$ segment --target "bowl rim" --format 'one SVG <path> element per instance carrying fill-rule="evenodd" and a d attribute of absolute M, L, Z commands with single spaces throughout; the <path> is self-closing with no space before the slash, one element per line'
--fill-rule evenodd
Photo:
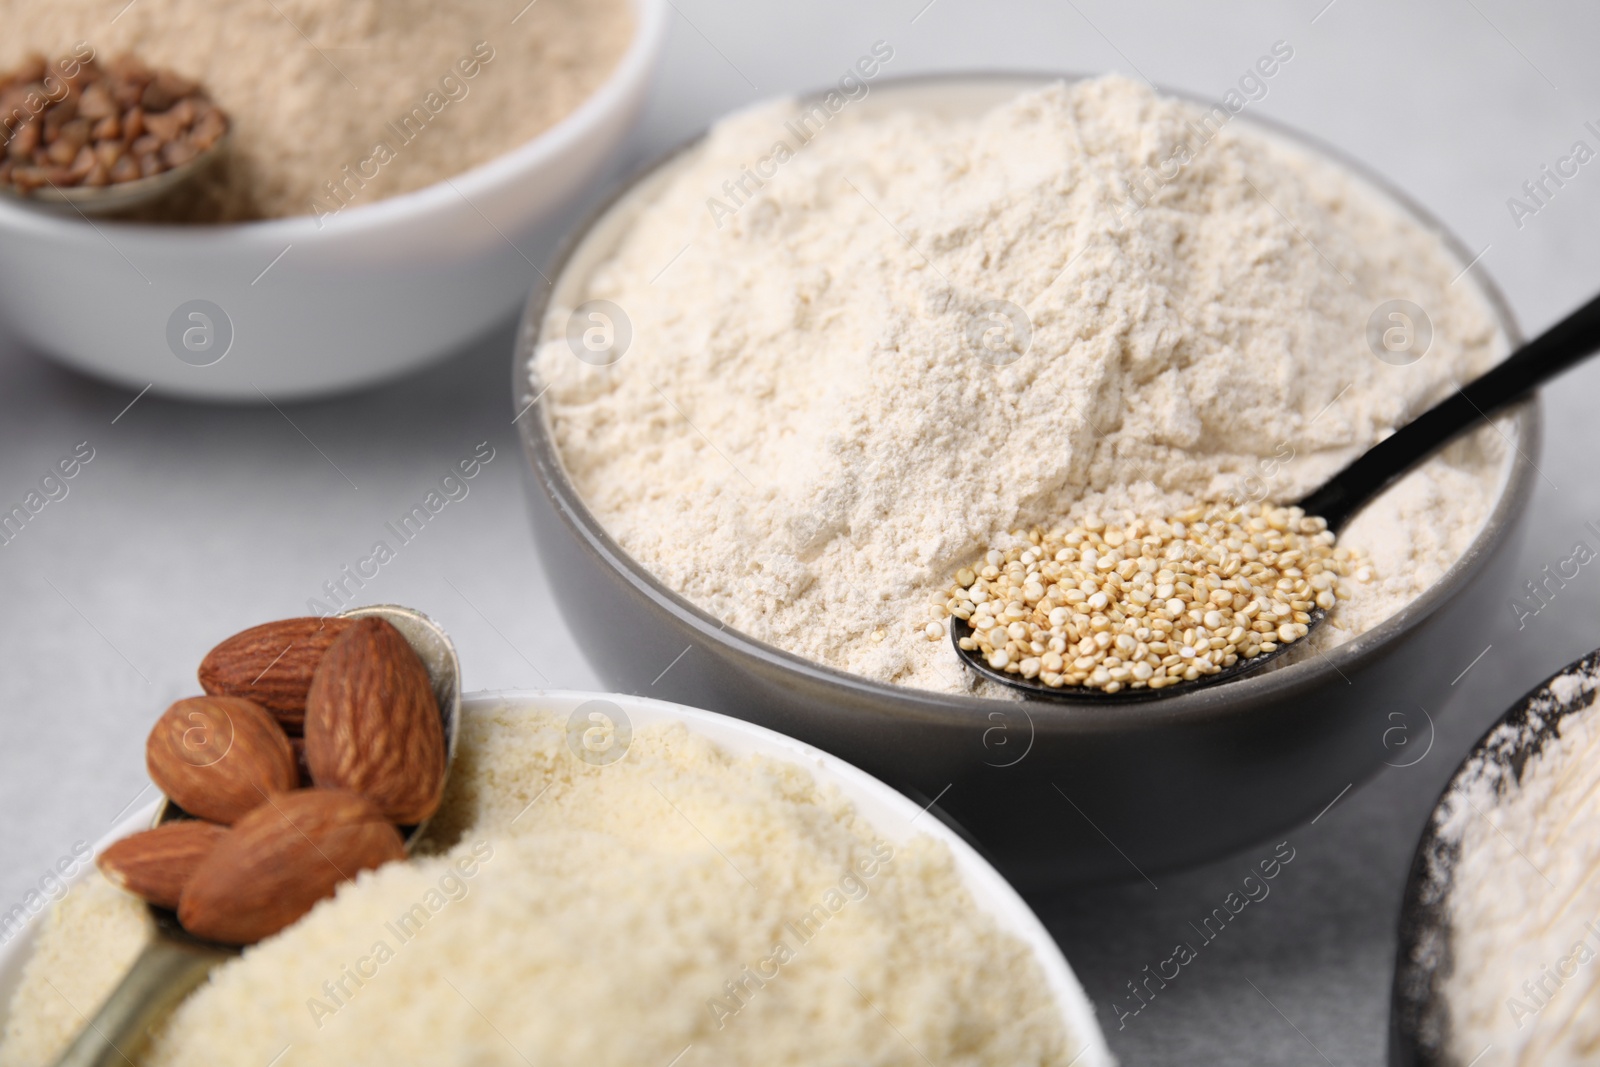
<path fill-rule="evenodd" d="M 474 203 L 476 198 L 517 182 L 523 176 L 565 153 L 603 120 L 625 106 L 635 86 L 649 78 L 665 45 L 670 0 L 628 0 L 634 16 L 633 35 L 626 50 L 602 83 L 556 123 L 516 146 L 468 169 L 444 177 L 426 186 L 342 210 L 324 224 L 313 214 L 204 225 L 93 220 L 0 200 L 0 229 L 59 241 L 102 242 L 101 229 L 109 225 L 118 236 L 156 239 L 165 242 L 202 242 L 219 238 L 245 237 L 273 243 L 314 241 L 326 232 L 357 233 L 385 227 L 408 218 L 441 211 L 464 198 Z"/>
<path fill-rule="evenodd" d="M 1115 1067 L 1093 1004 L 1057 941 L 1014 887 L 982 855 L 942 821 L 931 817 L 910 830 L 923 809 L 902 793 L 848 761 L 788 735 L 732 716 L 678 703 L 629 694 L 573 690 L 506 689 L 477 691 L 461 695 L 463 718 L 502 705 L 549 711 L 555 714 L 597 700 L 609 701 L 640 722 L 677 722 L 735 756 L 756 753 L 802 766 L 818 783 L 837 787 L 868 825 L 888 838 L 893 833 L 862 808 L 861 797 L 907 821 L 906 835 L 929 836 L 948 847 L 962 882 L 977 906 L 1003 931 L 1023 942 L 1043 971 L 1068 1037 L 1084 1042 L 1072 1063 L 1088 1067 Z M 54 901 L 26 918 L 0 946 L 0 1028 L 6 1024 L 12 996 Z M 126 813 L 91 847 L 95 858 L 112 842 L 152 825 L 164 798 L 158 795 Z M 89 876 L 95 864 L 84 862 L 63 882 L 69 889 Z"/>
<path fill-rule="evenodd" d="M 742 664 L 798 675 L 811 684 L 851 695 L 851 706 L 888 719 L 966 727 L 1015 702 L 884 683 L 813 661 L 738 631 L 668 587 L 612 538 L 569 478 L 549 425 L 543 391 L 534 396 L 528 369 L 541 342 L 544 316 L 573 258 L 591 232 L 641 184 L 705 141 L 710 126 L 637 168 L 569 232 L 545 271 L 552 284 L 534 286 L 519 328 L 512 363 L 512 403 L 524 453 L 558 516 L 591 554 L 700 641 L 718 646 Z M 1537 393 L 1502 413 L 1514 421 L 1518 456 L 1508 456 L 1495 504 L 1468 547 L 1434 584 L 1379 625 L 1325 653 L 1213 687 L 1155 700 L 1107 706 L 1024 700 L 1035 726 L 1057 734 L 1120 734 L 1143 727 L 1216 722 L 1268 707 L 1337 681 L 1386 653 L 1391 643 L 1418 626 L 1467 585 L 1509 535 L 1514 517 L 1523 512 L 1531 495 L 1542 435 L 1541 409 Z M 1342 167 L 1373 188 L 1439 239 L 1479 290 L 1512 352 L 1524 342 L 1519 323 L 1500 289 L 1487 273 L 1474 272 L 1475 257 L 1458 237 L 1411 196 L 1352 156 L 1290 125 L 1269 117 L 1241 112 L 1232 116 Z M 1072 84 L 1096 76 L 1071 72 L 969 70 L 884 77 L 874 82 L 874 91 L 939 83 L 1013 83 L 1019 91 L 1060 81 Z M 1224 105 L 1201 95 L 1156 85 L 1157 92 L 1208 107 Z M 790 95 L 801 100 L 818 98 L 825 90 Z"/>

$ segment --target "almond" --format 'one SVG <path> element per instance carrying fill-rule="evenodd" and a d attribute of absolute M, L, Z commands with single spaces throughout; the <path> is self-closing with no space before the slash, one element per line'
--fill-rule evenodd
<path fill-rule="evenodd" d="M 302 617 L 266 623 L 245 630 L 221 642 L 206 655 L 198 670 L 199 681 L 206 694 L 246 697 L 270 710 L 292 735 L 301 732 L 307 694 L 316 666 L 330 645 L 351 625 L 351 619 Z"/>
<path fill-rule="evenodd" d="M 289 739 L 274 718 L 257 704 L 243 698 L 207 696 L 176 701 L 159 719 L 147 739 L 147 768 L 154 783 L 188 814 L 228 825 L 261 803 L 268 793 L 293 789 L 298 783 L 298 774 Z"/>
<path fill-rule="evenodd" d="M 305 749 L 305 741 L 303 737 L 291 737 L 290 742 L 296 761 L 298 787 L 306 788 L 314 785 L 306 760 Z"/>
<path fill-rule="evenodd" d="M 98 867 L 110 882 L 152 904 L 169 909 L 177 909 L 181 892 L 193 873 L 228 831 L 225 827 L 198 819 L 181 819 L 118 840 L 103 851 L 96 860 Z"/>
<path fill-rule="evenodd" d="M 236 823 L 200 864 L 182 891 L 178 908 L 179 921 L 192 935 L 237 946 L 254 943 L 291 925 L 357 873 L 405 857 L 399 832 L 369 800 L 352 793 L 319 788 L 276 794 Z"/>
<path fill-rule="evenodd" d="M 445 776 L 445 743 L 440 713 L 426 668 L 398 630 L 380 618 L 357 619 L 328 649 L 316 670 L 307 699 L 305 730 L 307 764 L 316 785 L 357 792 L 371 800 L 392 821 L 403 826 L 417 825 L 433 814 L 441 800 Z"/>

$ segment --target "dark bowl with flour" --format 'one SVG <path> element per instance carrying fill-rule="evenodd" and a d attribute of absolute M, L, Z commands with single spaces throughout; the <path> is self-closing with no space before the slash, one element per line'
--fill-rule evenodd
<path fill-rule="evenodd" d="M 1395 720 L 1445 690 L 1464 665 L 1462 649 L 1482 648 L 1511 565 L 1535 474 L 1541 426 L 1537 400 L 1522 403 L 1509 416 L 1517 454 L 1482 530 L 1443 578 L 1383 623 L 1327 653 L 1211 688 L 1162 699 L 1107 706 L 987 699 L 884 684 L 813 662 L 733 630 L 661 582 L 610 535 L 569 478 L 530 369 L 552 300 L 570 308 L 591 270 L 615 248 L 651 186 L 678 152 L 646 169 L 576 232 L 549 274 L 555 285 L 536 287 L 519 332 L 513 370 L 513 408 L 526 456 L 530 506 L 538 553 L 566 620 L 607 687 L 696 706 L 752 721 L 831 751 L 904 790 L 962 828 L 1001 871 L 1026 891 L 1099 880 L 1140 878 L 1226 854 L 1310 818 L 1395 755 L 1385 744 Z M 1061 75 L 956 75 L 881 81 L 876 97 L 932 96 L 949 88 L 967 114 Z M 1441 238 L 1464 269 L 1472 255 L 1429 215 L 1388 184 L 1297 132 L 1249 118 L 1255 125 L 1334 160 L 1375 186 Z M 1523 340 L 1510 310 L 1490 283 L 1474 278 L 1511 346 Z"/>
<path fill-rule="evenodd" d="M 1477 790 L 1481 799 L 1487 783 L 1495 783 L 1491 795 L 1502 800 L 1519 792 L 1528 766 L 1549 746 L 1559 749 L 1564 723 L 1570 716 L 1591 713 L 1596 695 L 1591 689 L 1574 685 L 1564 691 L 1557 684 L 1595 677 L 1600 670 L 1600 650 L 1571 663 L 1528 692 L 1482 734 L 1442 791 L 1416 848 L 1403 897 L 1391 999 L 1390 1067 L 1459 1067 L 1484 1054 L 1476 1048 L 1484 1036 L 1457 1030 L 1448 989 L 1457 965 L 1453 947 L 1460 920 L 1454 914 L 1458 894 L 1490 888 L 1456 878 L 1464 850 L 1458 812 Z M 1522 877 L 1528 884 L 1518 888 L 1519 900 L 1541 891 L 1542 874 L 1530 861 L 1527 870 L 1508 871 L 1506 878 Z M 1524 996 L 1523 1010 L 1543 1004 L 1513 985 L 1513 999 Z M 1480 816 L 1500 834 L 1493 805 Z M 1578 796 L 1587 784 L 1581 777 L 1569 787 Z M 1508 1055 L 1531 1056 L 1530 1051 L 1501 1048 Z M 1576 772 L 1576 767 L 1556 765 L 1564 775 Z M 1518 1030 L 1531 1019 L 1525 1014 L 1517 1023 Z M 1534 993 L 1551 994 L 1548 986 Z M 1510 1002 L 1506 1010 L 1518 1019 Z M 1515 973 L 1508 964 L 1501 973 Z"/>

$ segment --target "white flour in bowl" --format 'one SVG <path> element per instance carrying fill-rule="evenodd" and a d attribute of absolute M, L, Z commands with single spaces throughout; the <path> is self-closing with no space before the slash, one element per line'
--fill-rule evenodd
<path fill-rule="evenodd" d="M 935 596 L 982 545 L 1005 545 L 1009 532 L 1086 516 L 1164 515 L 1236 493 L 1292 501 L 1504 352 L 1493 318 L 1441 241 L 1343 169 L 1237 123 L 1226 124 L 1137 211 L 1127 185 L 1193 140 L 1207 113 L 1117 77 L 1029 92 L 973 120 L 843 109 L 825 122 L 788 101 L 728 118 L 677 171 L 590 280 L 584 298 L 610 301 L 626 314 L 632 339 L 618 360 L 580 359 L 567 339 L 571 308 L 552 307 L 534 370 L 567 471 L 607 529 L 667 585 L 742 632 L 808 658 L 878 680 L 952 691 L 968 687 L 948 640 L 927 634 Z M 1481 527 L 1501 480 L 1503 441 L 1486 429 L 1430 462 L 1351 525 L 1346 536 L 1374 565 L 1309 644 L 1326 647 L 1377 624 L 1438 579 Z M 1377 359 L 1368 341 L 1368 319 L 1394 298 L 1426 308 L 1433 334 L 1425 356 L 1405 367 Z"/>
<path fill-rule="evenodd" d="M 1565 674 L 1551 684 L 1549 694 L 1536 698 L 1526 724 L 1500 726 L 1489 743 L 1489 755 L 1476 757 L 1440 804 L 1438 837 L 1460 849 L 1453 868 L 1434 870 L 1436 882 L 1448 892 L 1450 973 L 1441 986 L 1446 1006 L 1449 1051 L 1457 1063 L 1491 1067 L 1514 1064 L 1553 1067 L 1594 1063 L 1600 1052 L 1600 785 L 1600 718 L 1594 706 L 1600 673 L 1590 669 Z M 1531 744 L 1558 710 L 1566 710 L 1555 731 L 1515 776 L 1502 755 Z"/>

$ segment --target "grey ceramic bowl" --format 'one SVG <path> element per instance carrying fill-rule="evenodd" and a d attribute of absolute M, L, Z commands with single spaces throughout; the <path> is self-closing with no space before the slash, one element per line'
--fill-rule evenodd
<path fill-rule="evenodd" d="M 1219 856 L 1307 820 L 1394 755 L 1384 744 L 1392 713 L 1433 705 L 1486 637 L 1489 616 L 1497 611 L 1532 485 L 1541 429 L 1536 400 L 1515 408 L 1512 418 L 1519 454 L 1484 530 L 1438 584 L 1383 624 L 1330 653 L 1220 686 L 1163 699 L 1110 707 L 990 700 L 885 685 L 811 662 L 731 630 L 656 579 L 607 534 L 568 478 L 528 369 L 550 305 L 574 307 L 581 283 L 614 246 L 649 191 L 693 143 L 647 169 L 576 233 L 552 271 L 555 288 L 536 288 L 522 324 L 513 371 L 513 407 L 528 460 L 529 495 L 538 552 L 567 620 L 607 687 L 707 708 L 764 725 L 839 754 L 953 818 L 1004 873 L 1026 891 L 1107 878 L 1138 878 Z M 857 108 L 933 107 L 968 115 L 1060 75 L 954 75 L 878 82 Z M 1444 238 L 1464 267 L 1472 256 L 1437 221 L 1385 182 L 1296 132 L 1242 117 L 1242 121 L 1342 162 Z M 1512 346 L 1523 339 L 1500 293 L 1469 273 L 1462 283 L 1478 283 Z"/>

